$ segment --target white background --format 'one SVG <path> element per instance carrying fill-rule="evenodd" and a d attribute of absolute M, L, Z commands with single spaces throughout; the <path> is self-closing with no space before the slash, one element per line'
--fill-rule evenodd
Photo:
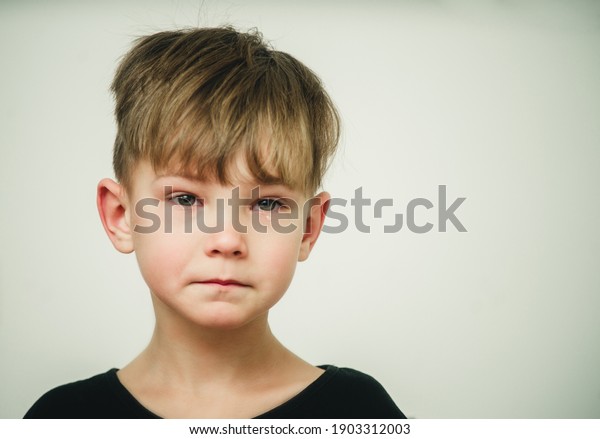
<path fill-rule="evenodd" d="M 111 176 L 111 150 L 115 132 L 109 86 L 116 64 L 134 37 L 173 27 L 232 23 L 242 29 L 257 26 L 276 48 L 292 53 L 320 74 L 342 114 L 345 129 L 341 150 L 324 187 L 335 196 L 350 199 L 358 186 L 372 199 L 392 197 L 395 207 L 381 220 L 365 214 L 372 233 L 364 234 L 351 225 L 343 234 L 323 234 L 310 260 L 300 265 L 291 288 L 272 314 L 273 329 L 287 346 L 312 363 L 354 367 L 378 378 L 406 414 L 417 418 L 494 417 L 573 418 L 600 417 L 600 236 L 598 229 L 600 206 L 600 3 L 592 1 L 390 1 L 386 2 L 198 1 L 1 1 L 0 12 L 0 418 L 20 417 L 43 392 L 57 385 L 125 365 L 147 344 L 153 325 L 150 301 L 133 256 L 117 253 L 104 235 L 95 207 L 95 186 L 102 177 Z M 433 222 L 433 232 L 384 234 L 382 229 L 416 197 L 430 198 L 436 208 L 418 213 L 417 223 Z M 468 231 L 460 234 L 450 223 L 446 234 L 437 231 L 437 186 L 447 184 L 449 203 L 459 196 L 467 198 L 456 214 Z M 336 209 L 352 217 L 352 208 Z"/>

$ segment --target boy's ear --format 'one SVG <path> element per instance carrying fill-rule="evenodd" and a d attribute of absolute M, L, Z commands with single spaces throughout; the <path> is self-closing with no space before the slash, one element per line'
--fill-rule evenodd
<path fill-rule="evenodd" d="M 128 203 L 125 191 L 122 186 L 111 179 L 106 178 L 100 181 L 97 188 L 97 206 L 103 226 L 109 238 L 117 250 L 123 253 L 131 253 L 133 250 L 133 242 L 127 213 Z"/>
<path fill-rule="evenodd" d="M 306 219 L 305 228 L 298 259 L 299 261 L 303 261 L 307 259 L 322 229 L 331 198 L 329 193 L 325 192 L 322 192 L 307 201 L 309 207 L 309 212 Z"/>

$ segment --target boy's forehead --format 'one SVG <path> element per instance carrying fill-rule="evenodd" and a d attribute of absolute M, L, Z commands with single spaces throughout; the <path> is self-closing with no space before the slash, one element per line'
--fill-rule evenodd
<path fill-rule="evenodd" d="M 197 174 L 182 172 L 160 171 L 162 172 L 156 172 L 154 182 L 167 182 L 173 179 L 185 180 L 192 183 L 224 185 L 235 187 L 246 187 L 269 186 L 280 186 L 292 189 L 290 188 L 282 182 L 262 181 L 255 177 L 251 176 L 246 176 L 242 177 L 233 175 L 226 181 L 221 181 L 215 177 L 198 176 Z"/>
<path fill-rule="evenodd" d="M 306 196 L 312 195 L 312 188 L 307 187 L 306 181 L 307 177 L 306 167 L 299 165 L 297 158 L 277 155 L 269 147 L 269 142 L 262 141 L 260 150 L 257 154 L 254 149 L 248 149 L 245 144 L 241 144 L 228 150 L 210 145 L 192 145 L 188 148 L 184 145 L 160 154 L 148 154 L 137 159 L 133 164 L 131 175 L 135 173 L 136 168 L 145 167 L 152 175 L 153 179 L 168 177 L 177 177 L 192 181 L 206 183 L 214 183 L 226 186 L 279 186 Z"/>
<path fill-rule="evenodd" d="M 265 180 L 259 178 L 251 173 L 247 165 L 241 166 L 231 166 L 227 173 L 228 181 L 222 181 L 215 173 L 212 175 L 200 175 L 194 168 L 178 166 L 178 167 L 162 167 L 155 169 L 147 162 L 144 164 L 153 175 L 152 182 L 159 184 L 167 184 L 174 179 L 185 180 L 191 183 L 209 184 L 213 184 L 252 189 L 258 187 L 280 188 L 292 192 L 301 192 L 285 183 L 281 178 L 272 178 Z"/>

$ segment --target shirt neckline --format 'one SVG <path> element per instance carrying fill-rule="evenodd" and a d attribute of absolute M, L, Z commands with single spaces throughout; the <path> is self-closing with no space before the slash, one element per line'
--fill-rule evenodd
<path fill-rule="evenodd" d="M 310 399 L 312 395 L 324 386 L 339 370 L 336 366 L 330 365 L 320 365 L 316 367 L 324 370 L 324 372 L 306 387 L 288 400 L 268 411 L 257 416 L 251 419 L 267 419 L 272 416 L 284 415 L 289 411 L 303 404 Z M 119 368 L 112 368 L 105 374 L 110 383 L 113 390 L 121 403 L 131 408 L 133 407 L 139 413 L 141 417 L 159 419 L 163 419 L 148 409 L 133 396 L 126 387 L 122 384 L 117 375 Z"/>

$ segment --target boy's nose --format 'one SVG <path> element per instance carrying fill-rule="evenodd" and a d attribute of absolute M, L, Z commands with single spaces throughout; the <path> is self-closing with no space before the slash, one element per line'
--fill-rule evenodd
<path fill-rule="evenodd" d="M 205 245 L 205 251 L 208 256 L 214 256 L 243 257 L 247 254 L 247 246 L 246 237 L 244 232 L 236 229 L 233 224 L 226 222 L 222 231 L 213 232 L 208 234 Z"/>

